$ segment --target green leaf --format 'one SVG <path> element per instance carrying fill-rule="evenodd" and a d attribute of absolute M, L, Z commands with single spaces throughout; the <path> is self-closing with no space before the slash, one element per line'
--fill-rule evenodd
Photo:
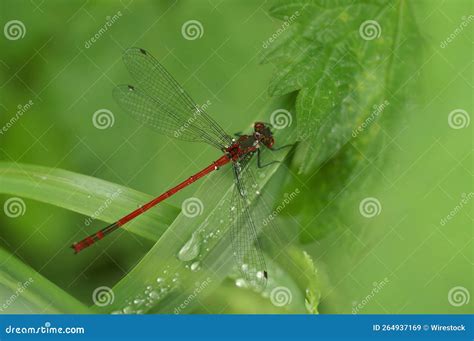
<path fill-rule="evenodd" d="M 267 261 L 268 272 L 272 274 L 265 289 L 262 293 L 258 293 L 247 287 L 239 276 L 235 276 L 232 281 L 228 280 L 212 295 L 202 300 L 203 308 L 198 307 L 197 313 L 256 313 L 260 314 L 292 313 L 302 314 L 307 313 L 317 314 L 324 276 L 316 267 L 308 254 L 295 247 L 291 247 L 283 250 L 279 250 L 280 255 L 277 261 Z M 254 307 L 254 310 L 249 311 L 249 307 Z"/>
<path fill-rule="evenodd" d="M 27 266 L 3 249 L 0 249 L 0 303 L 0 312 L 3 314 L 22 313 L 26 312 L 40 314 L 83 313 L 91 313 L 91 310 L 39 274 L 33 269 Z"/>
<path fill-rule="evenodd" d="M 314 44 L 310 44 L 306 38 L 297 35 L 294 39 L 290 40 L 287 45 L 283 46 L 278 50 L 274 50 L 274 55 L 269 54 L 264 57 L 264 61 L 275 61 L 288 55 L 293 51 L 300 52 L 291 61 L 291 63 L 284 63 L 285 65 L 275 71 L 275 74 L 269 85 L 269 93 L 273 96 L 279 96 L 297 90 L 301 89 L 307 84 L 314 84 L 322 75 L 322 68 L 319 73 L 317 70 L 322 60 L 326 59 L 328 51 L 324 49 L 322 45 Z"/>
<path fill-rule="evenodd" d="M 398 59 L 404 60 L 405 55 L 410 61 L 411 54 L 401 55 L 403 49 L 408 45 L 412 46 L 409 52 L 416 53 L 417 31 L 405 0 L 392 1 L 386 0 L 359 1 L 292 0 L 279 2 L 269 11 L 273 15 L 287 21 L 293 18 L 289 28 L 268 48 L 263 57 L 263 62 L 274 62 L 277 68 L 269 87 L 271 95 L 280 95 L 299 89 L 296 105 L 299 139 L 307 142 L 300 145 L 295 162 L 300 171 L 307 174 L 332 157 L 352 138 L 352 132 L 371 113 L 373 106 L 382 104 L 386 100 L 397 101 L 393 94 L 402 84 L 393 84 L 393 76 L 398 74 L 400 68 L 409 63 L 399 63 Z M 397 63 L 393 62 L 397 55 Z"/>
<path fill-rule="evenodd" d="M 275 63 L 277 69 L 270 87 L 272 94 L 278 94 L 297 90 L 296 113 L 300 141 L 292 164 L 302 173 L 294 181 L 306 183 L 306 187 L 285 214 L 297 216 L 300 224 L 305 227 L 301 232 L 301 241 L 309 242 L 323 238 L 330 232 L 341 230 L 346 231 L 361 199 L 359 193 L 367 193 L 371 185 L 382 180 L 381 171 L 388 161 L 386 146 L 406 118 L 402 115 L 408 111 L 406 107 L 415 105 L 411 95 L 415 86 L 421 57 L 422 40 L 410 6 L 406 0 L 353 1 L 292 0 L 279 2 L 270 10 L 274 16 L 286 20 L 296 13 L 300 13 L 289 27 L 265 53 L 263 61 Z"/>
<path fill-rule="evenodd" d="M 152 196 L 110 182 L 64 170 L 16 163 L 0 162 L 0 193 L 3 193 L 35 200 L 67 209 L 100 220 L 112 223 L 140 205 L 151 200 Z M 125 225 L 124 229 L 151 240 L 156 241 L 178 214 L 178 209 L 166 203 L 162 203 L 148 213 L 138 218 L 129 224 Z"/>
<path fill-rule="evenodd" d="M 325 275 L 320 268 L 316 266 L 309 254 L 294 246 L 290 246 L 278 252 L 277 261 L 279 265 L 290 277 L 296 284 L 303 296 L 299 303 L 304 312 L 312 314 L 317 314 L 322 294 L 328 288 L 328 281 Z"/>
<path fill-rule="evenodd" d="M 244 285 L 239 288 L 239 277 L 233 277 L 234 283 L 228 281 L 212 295 L 205 300 L 204 309 L 199 309 L 198 312 L 207 313 L 274 313 L 319 314 L 318 308 L 323 292 L 327 292 L 329 287 L 327 276 L 321 268 L 316 265 L 308 253 L 293 245 L 276 251 L 267 257 L 274 260 L 267 263 L 269 273 L 274 274 L 269 279 L 267 286 L 262 293 L 256 293 Z M 255 307 L 253 312 L 248 310 L 249 305 Z"/>

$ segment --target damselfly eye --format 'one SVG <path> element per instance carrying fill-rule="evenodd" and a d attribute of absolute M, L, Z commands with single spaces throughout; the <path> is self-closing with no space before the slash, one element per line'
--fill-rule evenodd
<path fill-rule="evenodd" d="M 263 123 L 261 122 L 256 122 L 254 125 L 254 129 L 257 131 L 261 131 L 265 127 Z"/>

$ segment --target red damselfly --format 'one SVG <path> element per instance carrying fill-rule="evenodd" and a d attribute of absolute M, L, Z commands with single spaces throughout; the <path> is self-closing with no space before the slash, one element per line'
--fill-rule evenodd
<path fill-rule="evenodd" d="M 239 135 L 236 140 L 229 135 L 200 107 L 196 104 L 179 84 L 153 56 L 143 49 L 132 48 L 125 51 L 123 60 L 128 70 L 137 83 L 136 86 L 128 85 L 117 86 L 113 93 L 115 99 L 123 109 L 139 122 L 162 134 L 182 140 L 204 142 L 217 148 L 225 154 L 202 170 L 125 216 L 95 233 L 72 245 L 76 253 L 90 246 L 133 219 L 201 178 L 227 164 L 231 163 L 235 182 L 230 211 L 234 222 L 231 228 L 232 245 L 236 262 L 245 279 L 259 288 L 265 287 L 268 275 L 263 254 L 257 236 L 258 232 L 252 211 L 249 207 L 249 192 L 253 190 L 251 183 L 254 178 L 249 162 L 256 153 L 258 166 L 262 167 L 260 156 L 261 146 L 276 151 L 270 124 L 261 122 L 254 123 L 254 132 L 248 135 Z"/>

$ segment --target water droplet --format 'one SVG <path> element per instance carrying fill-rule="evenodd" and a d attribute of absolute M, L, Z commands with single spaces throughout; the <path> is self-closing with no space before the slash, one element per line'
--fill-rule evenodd
<path fill-rule="evenodd" d="M 196 262 L 192 263 L 190 267 L 191 271 L 198 271 L 200 268 L 200 264 L 199 262 Z"/>
<path fill-rule="evenodd" d="M 242 288 L 246 287 L 246 281 L 244 279 L 240 278 L 238 279 L 236 279 L 235 284 L 238 287 Z"/>
<path fill-rule="evenodd" d="M 248 264 L 245 264 L 245 263 L 241 265 L 241 268 L 243 272 L 247 272 L 248 270 Z"/>
<path fill-rule="evenodd" d="M 150 285 L 149 284 L 146 288 L 148 289 L 146 290 L 151 290 L 154 288 Z"/>
<path fill-rule="evenodd" d="M 158 299 L 160 298 L 160 294 L 156 291 L 154 290 L 149 293 L 149 297 L 152 299 Z"/>
<path fill-rule="evenodd" d="M 140 305 L 144 303 L 145 301 L 144 299 L 138 298 L 136 299 L 132 302 L 136 305 Z"/>
<path fill-rule="evenodd" d="M 264 275 L 263 271 L 259 271 L 256 273 L 256 277 L 260 279 L 264 277 Z"/>
<path fill-rule="evenodd" d="M 199 255 L 200 249 L 201 240 L 200 236 L 198 232 L 194 232 L 191 237 L 183 246 L 178 253 L 178 259 L 182 261 L 190 261 L 197 257 Z"/>
<path fill-rule="evenodd" d="M 160 277 L 159 276 L 156 280 L 157 283 L 163 283 L 164 281 L 164 279 Z"/>
<path fill-rule="evenodd" d="M 134 311 L 132 307 L 128 306 L 124 308 L 123 311 L 124 314 L 130 314 L 134 313 Z"/>

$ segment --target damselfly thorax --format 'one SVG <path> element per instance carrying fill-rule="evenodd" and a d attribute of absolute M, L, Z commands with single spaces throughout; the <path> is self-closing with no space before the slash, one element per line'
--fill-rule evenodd
<path fill-rule="evenodd" d="M 253 134 L 249 135 L 240 135 L 237 140 L 233 140 L 233 143 L 228 147 L 223 150 L 228 155 L 231 160 L 235 161 L 244 156 L 248 154 L 252 154 L 256 152 L 262 145 L 266 147 L 271 149 L 273 147 L 274 141 L 273 135 L 269 127 L 262 122 L 256 122 L 254 125 L 254 130 Z"/>

